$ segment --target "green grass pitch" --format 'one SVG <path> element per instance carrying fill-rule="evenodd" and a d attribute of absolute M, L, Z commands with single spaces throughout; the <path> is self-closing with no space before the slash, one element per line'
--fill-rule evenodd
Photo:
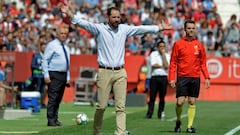
<path fill-rule="evenodd" d="M 33 114 L 32 117 L 28 117 L 14 120 L 8 120 L 0 119 L 0 134 L 13 135 L 30 135 L 28 134 L 37 135 L 93 135 L 93 117 L 95 108 L 92 106 L 75 105 L 72 103 L 63 103 L 60 105 L 59 116 L 59 120 L 65 125 L 61 127 L 47 127 L 46 109 L 41 109 L 41 112 Z M 196 112 L 196 116 L 194 122 L 194 126 L 197 130 L 197 135 L 224 135 L 236 127 L 240 125 L 240 102 L 217 102 L 197 101 Z M 165 112 L 166 116 L 164 120 L 159 120 L 157 117 L 157 103 L 155 106 L 155 112 L 152 119 L 145 119 L 144 117 L 146 113 L 147 106 L 143 107 L 126 107 L 127 117 L 127 130 L 130 131 L 130 135 L 173 135 L 178 134 L 173 131 L 175 124 L 175 102 L 167 102 L 165 108 Z M 102 135 L 113 135 L 115 128 L 115 116 L 114 107 L 108 107 L 105 112 L 104 116 L 104 120 L 102 130 Z M 86 113 L 90 120 L 87 125 L 77 125 L 75 121 L 76 116 L 81 112 Z M 185 135 L 187 126 L 187 119 L 186 115 L 187 111 L 187 104 L 185 103 L 183 110 L 183 119 L 182 131 L 179 135 Z M 235 135 L 240 135 L 240 130 L 234 134 Z"/>

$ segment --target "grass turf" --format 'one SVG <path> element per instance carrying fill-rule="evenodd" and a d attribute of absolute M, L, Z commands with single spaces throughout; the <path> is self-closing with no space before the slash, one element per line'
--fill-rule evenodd
<path fill-rule="evenodd" d="M 4 134 L 11 135 L 16 134 L 27 135 L 31 134 L 36 135 L 92 135 L 93 131 L 93 123 L 94 107 L 88 106 L 75 105 L 72 103 L 62 103 L 60 107 L 59 116 L 59 120 L 65 125 L 61 127 L 47 127 L 46 113 L 46 109 L 41 109 L 41 112 L 33 114 L 32 117 L 28 117 L 14 120 L 8 120 L 0 119 L 0 134 Z M 232 129 L 240 125 L 239 116 L 240 109 L 239 104 L 240 102 L 214 102 L 198 101 L 197 104 L 196 117 L 194 123 L 194 127 L 197 127 L 197 135 L 223 135 Z M 155 105 L 155 112 L 152 119 L 145 119 L 144 117 L 146 113 L 147 107 L 126 107 L 127 115 L 127 130 L 129 130 L 131 135 L 170 135 L 177 134 L 173 131 L 175 124 L 175 102 L 166 102 L 165 112 L 166 116 L 164 120 L 157 119 L 157 105 Z M 102 130 L 102 135 L 113 135 L 115 128 L 115 116 L 114 107 L 108 107 L 105 112 L 104 116 L 104 120 Z M 87 114 L 90 120 L 87 125 L 77 125 L 75 122 L 75 118 L 81 111 Z M 187 117 L 184 117 L 182 123 L 183 122 L 181 135 L 186 135 Z M 187 114 L 187 104 L 185 103 L 183 110 L 183 114 Z M 240 135 L 240 131 L 234 134 L 236 135 Z"/>

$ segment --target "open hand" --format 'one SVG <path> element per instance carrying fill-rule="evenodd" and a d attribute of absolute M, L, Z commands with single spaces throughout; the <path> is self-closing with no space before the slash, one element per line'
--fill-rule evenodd
<path fill-rule="evenodd" d="M 169 82 L 171 87 L 171 88 L 175 88 L 176 86 L 175 81 L 171 81 Z"/>
<path fill-rule="evenodd" d="M 59 2 L 58 7 L 61 11 L 63 13 L 67 14 L 68 10 L 68 5 L 67 7 L 66 3 L 60 3 Z"/>
<path fill-rule="evenodd" d="M 172 25 L 168 24 L 165 23 L 163 19 L 159 25 L 160 30 L 169 30 L 173 29 Z"/>
<path fill-rule="evenodd" d="M 211 80 L 207 79 L 205 81 L 205 87 L 208 89 L 210 86 L 210 81 Z"/>
<path fill-rule="evenodd" d="M 51 82 L 50 78 L 44 78 L 45 83 L 48 84 Z"/>
<path fill-rule="evenodd" d="M 72 18 L 74 15 L 73 9 L 70 3 L 71 2 L 66 2 L 58 4 L 58 8 L 60 9 L 64 16 L 64 17 L 68 17 Z"/>

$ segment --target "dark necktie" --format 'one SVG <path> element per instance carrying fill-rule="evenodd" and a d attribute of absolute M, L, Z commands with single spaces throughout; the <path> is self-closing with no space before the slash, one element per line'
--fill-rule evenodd
<path fill-rule="evenodd" d="M 65 48 L 63 43 L 62 42 L 62 47 L 65 55 L 66 63 L 66 68 L 68 72 L 69 66 L 69 62 L 67 52 Z"/>

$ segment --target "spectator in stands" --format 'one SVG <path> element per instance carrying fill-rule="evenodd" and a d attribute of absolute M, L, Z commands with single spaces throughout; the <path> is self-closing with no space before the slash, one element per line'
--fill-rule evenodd
<path fill-rule="evenodd" d="M 213 56 L 219 57 L 223 57 L 222 52 L 223 54 L 223 46 L 219 46 L 221 45 L 217 46 L 217 48 L 215 52 L 215 55 Z"/>
<path fill-rule="evenodd" d="M 189 3 L 188 4 L 187 0 L 179 0 L 177 4 L 176 5 L 176 12 L 180 12 L 182 15 L 186 17 L 185 15 L 189 12 L 190 12 Z"/>
<path fill-rule="evenodd" d="M 13 32 L 15 28 L 14 25 L 14 23 L 12 21 L 12 15 L 11 17 L 9 13 L 5 18 L 4 16 L 4 20 L 1 25 L 1 29 L 8 32 Z"/>
<path fill-rule="evenodd" d="M 13 33 L 9 32 L 10 33 L 7 33 L 6 37 L 7 36 L 5 41 L 6 47 L 7 45 L 7 50 L 12 51 L 14 51 L 16 46 L 16 42 L 13 37 Z"/>
<path fill-rule="evenodd" d="M 142 12 L 141 13 L 140 18 L 141 16 L 141 22 L 148 21 L 150 17 L 150 9 L 148 8 L 144 8 Z"/>
<path fill-rule="evenodd" d="M 223 57 L 231 57 L 231 51 L 228 45 L 227 44 L 223 46 L 223 50 L 222 53 Z"/>
<path fill-rule="evenodd" d="M 136 0 L 124 0 L 124 9 L 125 7 L 128 11 L 128 13 L 130 13 L 135 10 L 135 12 L 137 8 L 137 4 Z"/>
<path fill-rule="evenodd" d="M 16 43 L 16 46 L 15 51 L 17 52 L 21 52 L 26 51 L 25 44 L 25 38 L 23 37 L 17 37 L 18 39 L 18 43 Z M 20 36 L 20 35 L 19 34 L 19 36 Z"/>
<path fill-rule="evenodd" d="M 12 15 L 10 16 L 17 17 L 20 11 L 19 10 L 18 8 L 17 10 L 16 3 L 17 2 L 12 2 L 12 3 L 8 9 L 10 14 Z"/>
<path fill-rule="evenodd" d="M 99 1 L 100 0 L 85 0 L 85 3 L 84 3 L 87 8 L 92 9 L 96 7 L 97 5 L 98 7 Z"/>
<path fill-rule="evenodd" d="M 174 19 L 172 21 L 172 25 L 175 31 L 177 31 L 180 27 L 181 29 L 184 24 L 184 17 L 183 17 L 181 12 L 177 12 L 176 14 L 176 18 L 175 16 Z"/>
<path fill-rule="evenodd" d="M 208 51 L 214 51 L 215 49 L 215 42 L 216 40 L 214 36 L 212 31 L 208 31 L 207 33 L 208 34 L 204 36 L 203 39 L 202 44 L 203 42 L 204 48 L 206 49 L 206 53 Z"/>
<path fill-rule="evenodd" d="M 163 119 L 165 116 L 164 110 L 165 106 L 165 96 L 167 91 L 168 79 L 167 80 L 168 72 L 168 66 L 170 62 L 170 56 L 168 52 L 167 51 L 165 42 L 161 40 L 157 44 L 157 50 L 152 52 L 150 55 L 150 61 L 152 70 L 151 70 L 150 89 L 150 98 L 148 104 L 148 110 L 146 115 L 145 118 L 150 119 L 151 119 L 154 111 L 154 107 L 157 94 L 159 97 L 159 102 L 158 111 L 157 115 L 159 119 Z"/>
<path fill-rule="evenodd" d="M 132 11 L 130 14 L 130 18 L 132 21 L 133 25 L 136 25 L 134 26 L 139 25 L 141 24 L 141 20 L 140 16 L 136 11 Z"/>
<path fill-rule="evenodd" d="M 232 24 L 237 22 L 237 18 L 236 14 L 232 14 L 228 21 L 227 20 L 226 27 L 227 29 L 231 28 Z"/>
<path fill-rule="evenodd" d="M 220 48 L 217 46 L 221 46 L 222 49 L 225 43 L 224 31 L 222 27 L 222 24 L 218 24 L 217 28 L 216 37 L 215 35 L 216 40 L 215 45 L 215 50 L 220 50 L 216 48 Z"/>
<path fill-rule="evenodd" d="M 99 21 L 96 15 L 95 14 L 95 10 L 93 9 L 89 9 L 87 16 L 87 20 L 90 22 L 95 23 L 99 23 Z"/>
<path fill-rule="evenodd" d="M 162 2 L 165 4 L 161 4 L 161 8 L 164 9 L 169 10 L 167 9 L 171 10 L 175 10 L 176 8 L 176 4 L 178 0 L 165 0 L 165 2 Z M 160 0 L 156 0 L 158 1 Z M 162 0 L 162 1 L 163 1 L 164 0 Z"/>
<path fill-rule="evenodd" d="M 38 9 L 35 9 L 39 12 L 40 12 L 47 9 L 50 4 L 50 0 L 36 0 L 36 8 Z"/>
<path fill-rule="evenodd" d="M 184 28 L 183 27 L 179 27 L 178 26 L 177 31 L 174 32 L 173 37 L 173 41 L 175 41 L 179 40 L 184 36 L 185 36 Z"/>
<path fill-rule="evenodd" d="M 198 39 L 202 42 L 204 36 L 206 36 L 208 31 L 210 30 L 209 27 L 207 20 L 205 19 L 204 21 L 200 23 L 200 27 L 198 28 L 199 34 L 198 35 Z"/>
<path fill-rule="evenodd" d="M 124 0 L 113 0 L 114 6 L 117 7 L 119 7 L 122 11 L 122 8 L 126 8 L 124 6 Z M 111 6 L 113 6 L 112 4 Z"/>
<path fill-rule="evenodd" d="M 238 51 L 239 42 L 240 32 L 236 22 L 233 22 L 231 26 L 228 30 L 228 33 L 226 39 L 226 43 L 228 46 L 231 52 L 233 53 L 237 51 Z"/>
<path fill-rule="evenodd" d="M 212 29 L 216 27 L 217 25 L 222 24 L 222 21 L 220 16 L 218 12 L 217 11 L 216 7 L 214 7 L 211 12 L 207 15 L 207 19 L 209 23 L 209 24 Z"/>
<path fill-rule="evenodd" d="M 202 11 L 202 0 L 191 0 L 192 2 L 191 3 L 191 7 L 192 11 L 198 10 L 200 8 Z"/>
<path fill-rule="evenodd" d="M 158 12 L 159 10 L 165 6 L 166 8 L 165 1 L 161 0 L 162 1 L 156 0 L 152 0 L 151 5 L 152 3 L 153 9 L 154 12 Z"/>
<path fill-rule="evenodd" d="M 227 42 L 230 44 L 237 44 L 238 46 L 239 36 L 240 36 L 239 29 L 236 22 L 235 22 L 233 23 L 232 23 L 230 28 L 229 29 L 228 34 L 226 39 L 226 43 Z M 236 50 L 235 48 L 234 50 Z"/>
<path fill-rule="evenodd" d="M 141 54 L 146 56 L 149 52 L 149 50 L 150 52 L 153 47 L 154 49 L 154 39 L 152 34 L 148 33 L 149 34 L 145 34 L 144 37 L 145 42 L 142 43 L 142 50 Z"/>
<path fill-rule="evenodd" d="M 75 42 L 71 40 L 68 42 L 69 51 L 70 49 L 70 54 L 75 54 L 76 53 Z"/>
<path fill-rule="evenodd" d="M 116 135 L 122 135 L 126 133 L 126 114 L 125 110 L 126 92 L 126 87 L 127 83 L 126 80 L 127 76 L 126 71 L 123 66 L 124 66 L 124 57 L 125 41 L 128 36 L 133 36 L 142 34 L 147 33 L 156 33 L 160 30 L 170 29 L 172 27 L 161 23 L 158 25 L 131 26 L 124 24 L 120 24 L 121 20 L 120 11 L 117 7 L 112 7 L 107 10 L 108 24 L 98 24 L 89 22 L 80 18 L 75 14 L 72 11 L 69 3 L 65 3 L 67 4 L 61 6 L 61 11 L 71 18 L 73 24 L 76 24 L 81 27 L 89 31 L 96 36 L 97 41 L 98 45 L 98 61 L 99 67 L 97 79 L 98 93 L 98 104 L 96 108 L 94 119 L 94 135 L 99 135 L 102 126 L 103 118 L 104 113 L 107 106 L 107 100 L 110 92 L 113 87 L 115 103 L 116 115 Z"/>
<path fill-rule="evenodd" d="M 192 19 L 197 23 L 202 19 L 206 19 L 206 15 L 205 14 L 202 10 L 202 6 L 200 6 L 200 7 L 194 10 L 192 14 Z"/>
<path fill-rule="evenodd" d="M 203 3 L 203 12 L 207 15 L 213 10 L 214 6 L 216 6 L 213 0 L 204 0 Z"/>

